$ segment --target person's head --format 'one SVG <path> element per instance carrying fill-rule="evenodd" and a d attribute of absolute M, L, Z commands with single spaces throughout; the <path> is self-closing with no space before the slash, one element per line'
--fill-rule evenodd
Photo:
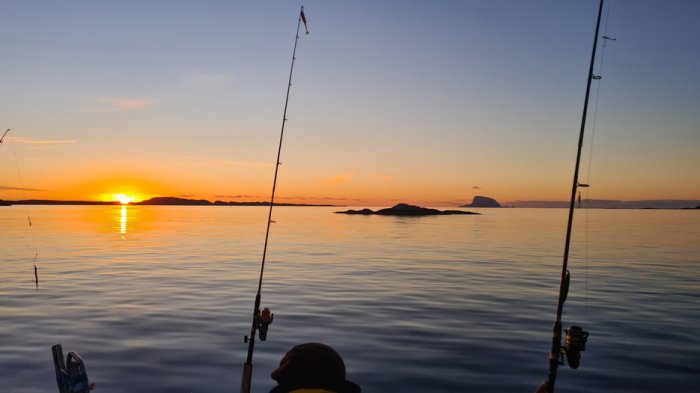
<path fill-rule="evenodd" d="M 271 378 L 278 382 L 280 389 L 275 391 L 290 391 L 295 389 L 308 388 L 324 389 L 340 393 L 357 393 L 361 391 L 360 387 L 351 381 L 346 380 L 346 372 L 345 365 L 341 357 L 334 349 L 327 345 L 319 343 L 304 343 L 296 346 L 289 350 L 282 359 L 278 368 L 271 373 Z"/>

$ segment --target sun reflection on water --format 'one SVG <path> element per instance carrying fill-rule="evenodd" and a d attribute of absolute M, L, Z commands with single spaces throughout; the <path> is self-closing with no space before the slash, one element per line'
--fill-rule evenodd
<path fill-rule="evenodd" d="M 127 222 L 128 218 L 127 211 L 127 205 L 123 205 L 121 206 L 120 225 L 120 232 L 122 235 L 122 239 L 125 239 L 125 236 L 127 232 Z"/>

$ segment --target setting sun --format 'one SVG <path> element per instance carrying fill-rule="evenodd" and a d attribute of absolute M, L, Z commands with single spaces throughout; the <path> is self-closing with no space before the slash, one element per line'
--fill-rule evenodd
<path fill-rule="evenodd" d="M 124 205 L 129 204 L 129 203 L 134 201 L 136 199 L 132 197 L 124 194 L 112 194 L 112 200 L 117 201 Z"/>

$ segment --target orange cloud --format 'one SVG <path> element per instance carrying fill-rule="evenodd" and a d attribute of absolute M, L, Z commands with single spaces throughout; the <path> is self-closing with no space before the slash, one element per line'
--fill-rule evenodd
<path fill-rule="evenodd" d="M 111 110 L 120 111 L 135 111 L 142 110 L 155 105 L 156 101 L 152 99 L 145 98 L 139 99 L 134 99 L 118 98 L 103 98 L 98 101 L 112 105 Z"/>
<path fill-rule="evenodd" d="M 22 144 L 39 145 L 59 145 L 72 144 L 78 142 L 75 140 L 39 140 L 31 138 L 18 137 L 14 137 L 12 140 L 16 143 Z"/>
<path fill-rule="evenodd" d="M 43 189 L 24 188 L 18 187 L 4 186 L 0 186 L 0 190 L 15 191 L 48 191 Z"/>
<path fill-rule="evenodd" d="M 329 185 L 338 185 L 345 184 L 351 181 L 355 174 L 355 172 L 353 171 L 348 171 L 343 173 L 342 173 L 323 180 L 323 183 Z"/>

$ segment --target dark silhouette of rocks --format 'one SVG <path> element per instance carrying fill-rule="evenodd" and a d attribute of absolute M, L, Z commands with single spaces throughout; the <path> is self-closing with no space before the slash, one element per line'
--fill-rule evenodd
<path fill-rule="evenodd" d="M 131 203 L 135 205 L 213 205 L 213 203 L 207 200 L 199 199 L 200 200 L 182 198 L 176 197 L 154 197 L 144 201 Z"/>
<path fill-rule="evenodd" d="M 165 205 L 188 206 L 268 206 L 271 204 L 266 201 L 240 202 L 231 201 L 227 202 L 218 200 L 214 202 L 202 199 L 190 199 L 175 197 L 155 197 L 150 199 L 139 202 L 130 203 L 134 205 Z M 309 204 L 275 203 L 275 206 L 333 206 L 331 205 Z"/>
<path fill-rule="evenodd" d="M 478 215 L 479 213 L 457 210 L 448 210 L 442 211 L 435 209 L 427 208 L 401 203 L 389 208 L 382 209 L 375 211 L 367 208 L 359 210 L 352 210 L 334 212 L 339 214 L 362 215 L 379 215 L 402 216 L 416 216 L 439 215 Z"/>
<path fill-rule="evenodd" d="M 121 202 L 113 201 L 104 202 L 102 201 L 91 201 L 69 200 L 54 200 L 32 199 L 27 200 L 3 201 L 13 205 L 119 205 Z"/>
<path fill-rule="evenodd" d="M 370 209 L 366 208 L 359 210 L 354 210 L 350 209 L 350 210 L 335 212 L 336 213 L 341 214 L 362 215 L 368 215 L 377 214 L 376 212 Z"/>
<path fill-rule="evenodd" d="M 220 201 L 212 202 L 202 199 L 190 199 L 175 197 L 155 197 L 150 199 L 139 202 L 131 202 L 130 205 L 179 206 L 270 206 L 269 202 L 258 201 L 254 202 L 226 202 Z M 0 200 L 0 206 L 23 205 L 122 205 L 117 201 L 90 201 L 68 200 L 44 200 L 33 199 L 29 200 L 18 200 L 14 201 L 6 200 Z M 331 207 L 334 205 L 320 204 L 303 204 L 281 203 L 275 203 L 275 206 L 320 206 Z"/>
<path fill-rule="evenodd" d="M 484 208 L 501 207 L 501 205 L 494 199 L 489 197 L 481 196 L 475 196 L 473 199 L 471 204 L 464 205 L 460 207 L 480 207 Z"/>

